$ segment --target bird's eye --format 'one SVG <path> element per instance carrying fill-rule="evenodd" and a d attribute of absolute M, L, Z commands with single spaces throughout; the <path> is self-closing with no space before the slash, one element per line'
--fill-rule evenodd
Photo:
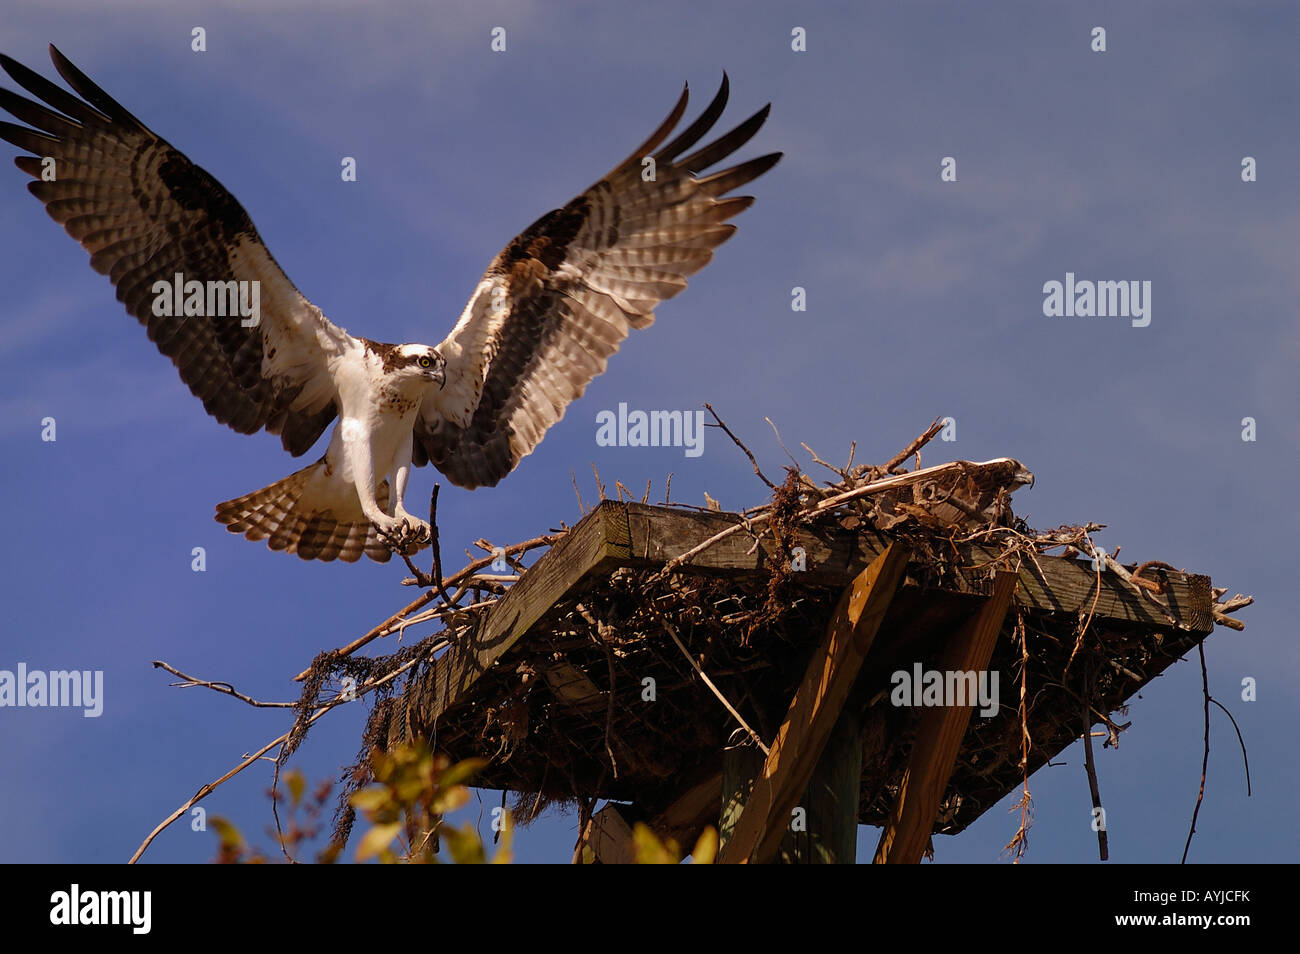
<path fill-rule="evenodd" d="M 424 368 L 428 368 L 432 365 L 432 361 L 430 357 L 426 356 L 423 356 L 418 359 L 418 363 L 420 367 Z"/>

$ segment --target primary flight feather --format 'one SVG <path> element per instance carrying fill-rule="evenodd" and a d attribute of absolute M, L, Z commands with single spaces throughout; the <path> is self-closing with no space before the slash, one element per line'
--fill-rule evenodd
<path fill-rule="evenodd" d="M 329 445 L 321 460 L 261 490 L 218 505 L 216 516 L 228 529 L 306 559 L 389 560 L 392 540 L 409 550 L 427 542 L 430 528 L 402 506 L 411 465 L 432 462 L 451 482 L 466 488 L 495 485 L 537 446 L 632 330 L 651 325 L 656 304 L 676 295 L 736 228 L 727 221 L 750 205 L 753 197 L 726 195 L 772 168 L 781 154 L 767 154 L 719 171 L 707 171 L 748 142 L 767 118 L 767 106 L 731 131 L 696 149 L 727 105 L 728 78 L 700 117 L 665 145 L 687 107 L 687 89 L 660 127 L 623 162 L 567 205 L 544 215 L 506 245 L 488 267 L 451 332 L 439 345 L 387 344 L 349 335 L 302 295 L 275 262 L 242 206 L 219 182 L 139 121 L 51 46 L 52 63 L 80 99 L 3 54 L 0 66 L 40 103 L 0 88 L 0 107 L 28 126 L 0 122 L 0 137 L 30 153 L 15 160 L 49 214 L 90 253 L 91 266 L 111 279 L 121 300 L 212 417 L 243 434 L 266 429 L 294 456 L 305 454 L 337 417 Z M 255 314 L 224 306 L 237 298 Z M 207 295 L 192 299 L 190 282 Z"/>

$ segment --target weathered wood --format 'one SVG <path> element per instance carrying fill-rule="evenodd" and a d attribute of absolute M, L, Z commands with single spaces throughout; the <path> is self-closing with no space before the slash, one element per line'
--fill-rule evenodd
<path fill-rule="evenodd" d="M 481 632 L 472 640 L 454 645 L 437 665 L 416 699 L 409 700 L 411 725 L 429 726 L 461 697 L 469 687 L 560 601 L 581 586 L 586 577 L 606 573 L 618 566 L 657 567 L 678 556 L 740 519 L 734 514 L 700 512 L 605 500 L 548 552 L 488 612 Z M 1164 627 L 1171 625 L 1163 610 L 1107 572 L 1098 577 L 1088 562 L 1039 555 L 1021 566 L 1015 601 L 1025 608 L 1067 613 L 1089 610 L 1098 621 L 1115 620 Z M 816 531 L 800 528 L 793 542 L 807 553 L 807 570 L 799 575 L 809 584 L 844 587 L 887 549 L 891 538 L 868 530 Z M 750 535 L 739 532 L 701 553 L 682 567 L 683 573 L 766 573 L 773 559 L 785 559 L 768 539 L 755 549 Z M 1165 600 L 1175 624 L 1193 632 L 1210 632 L 1214 626 L 1209 578 L 1159 569 L 1151 577 L 1166 586 Z M 960 550 L 969 563 L 986 563 L 997 556 L 996 550 L 967 546 Z"/>
<path fill-rule="evenodd" d="M 850 864 L 855 862 L 863 752 L 859 718 L 846 708 L 841 714 L 814 771 L 811 781 L 794 808 L 802 813 L 797 826 L 793 818 L 787 820 L 786 830 L 777 849 L 775 862 L 790 864 Z M 722 785 L 723 799 L 720 826 L 720 847 L 725 847 L 734 832 L 752 788 L 755 777 L 763 770 L 764 758 L 756 747 L 729 749 L 724 753 Z"/>
<path fill-rule="evenodd" d="M 1159 607 L 1124 584 L 1114 574 L 1102 573 L 1100 596 L 1097 592 L 1097 575 L 1089 561 L 1037 555 L 1037 565 L 1028 560 L 1021 568 L 1015 603 L 1030 609 L 1072 613 L 1092 609 L 1095 616 L 1159 626 L 1171 625 Z M 675 559 L 740 519 L 735 514 L 669 510 L 642 504 L 609 502 L 626 509 L 632 564 L 652 567 Z M 809 583 L 845 585 L 890 544 L 891 537 L 866 529 L 822 532 L 799 528 L 792 545 L 805 548 L 808 569 L 801 576 Z M 769 537 L 755 549 L 753 538 L 742 532 L 719 542 L 680 567 L 684 572 L 721 573 L 764 570 L 775 559 L 784 559 Z M 1161 569 L 1153 578 L 1166 585 L 1166 600 L 1176 624 L 1193 631 L 1208 632 L 1213 628 L 1208 578 Z M 973 564 L 987 564 L 1000 554 L 996 549 L 966 545 L 957 549 Z"/>
<path fill-rule="evenodd" d="M 719 857 L 721 858 L 733 836 L 751 792 L 755 778 L 761 773 L 764 763 L 764 754 L 754 745 L 743 745 L 724 750 L 722 759 L 723 767 L 721 781 L 721 808 L 719 816 Z"/>
<path fill-rule="evenodd" d="M 889 823 L 883 829 L 875 856 L 875 863 L 919 863 L 930 838 L 942 796 L 950 778 L 961 743 L 968 727 L 973 705 L 950 705 L 924 709 Z M 940 657 L 939 672 L 982 672 L 986 670 L 1018 582 L 1016 574 L 1004 571 L 997 574 L 991 596 L 946 645 Z"/>
<path fill-rule="evenodd" d="M 854 864 L 856 856 L 863 751 L 859 717 L 847 708 L 842 710 L 815 770 L 805 795 L 797 807 L 805 808 L 804 831 L 791 830 L 789 839 L 783 840 L 782 850 L 787 841 L 793 841 L 793 851 L 778 850 L 778 861 L 789 863 Z"/>
<path fill-rule="evenodd" d="M 625 515 L 617 507 L 599 506 L 533 565 L 490 612 L 479 634 L 468 644 L 454 644 L 435 667 L 432 685 L 435 691 L 424 710 L 413 717 L 429 725 L 507 651 L 587 574 L 614 567 L 629 555 Z"/>
<path fill-rule="evenodd" d="M 561 660 L 548 665 L 543 669 L 542 674 L 558 702 L 567 707 L 578 710 L 587 710 L 603 707 L 608 704 L 608 695 L 601 690 L 581 671 L 566 661 Z"/>
<path fill-rule="evenodd" d="M 684 852 L 690 852 L 706 827 L 718 823 L 720 774 L 706 773 L 701 779 L 689 787 L 670 805 L 647 821 L 648 826 L 660 840 L 674 840 Z M 574 863 L 633 864 L 637 860 L 631 819 L 646 816 L 637 806 L 624 806 L 611 803 L 606 805 L 590 819 L 575 851 Z"/>
<path fill-rule="evenodd" d="M 721 777 L 716 773 L 708 773 L 683 793 L 667 808 L 653 817 L 649 824 L 653 831 L 662 839 L 670 838 L 678 842 L 684 851 L 690 851 L 707 826 L 716 825 L 719 814 Z"/>
<path fill-rule="evenodd" d="M 902 582 L 908 558 L 907 546 L 895 541 L 863 571 L 845 591 L 830 622 L 825 640 L 815 651 L 802 680 L 729 841 L 720 854 L 720 862 L 753 863 L 772 859 L 786 830 L 790 814 L 807 787 L 895 591 Z"/>
<path fill-rule="evenodd" d="M 633 864 L 637 861 L 632 827 L 624 818 L 618 805 L 608 804 L 594 814 L 588 822 L 575 852 L 575 862 L 586 864 Z"/>

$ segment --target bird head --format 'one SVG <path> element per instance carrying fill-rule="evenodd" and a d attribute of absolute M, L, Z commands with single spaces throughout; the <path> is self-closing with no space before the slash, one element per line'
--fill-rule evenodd
<path fill-rule="evenodd" d="M 402 360 L 401 370 L 426 382 L 437 383 L 440 389 L 445 385 L 446 375 L 445 371 L 446 365 L 445 359 L 435 348 L 421 344 L 404 344 L 399 346 L 398 352 Z"/>

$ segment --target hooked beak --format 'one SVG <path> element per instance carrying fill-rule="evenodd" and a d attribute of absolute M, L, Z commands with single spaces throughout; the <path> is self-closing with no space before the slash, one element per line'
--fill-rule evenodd
<path fill-rule="evenodd" d="M 432 373 L 432 379 L 437 383 L 440 390 L 442 390 L 445 385 L 446 379 L 445 366 L 438 366 Z"/>

